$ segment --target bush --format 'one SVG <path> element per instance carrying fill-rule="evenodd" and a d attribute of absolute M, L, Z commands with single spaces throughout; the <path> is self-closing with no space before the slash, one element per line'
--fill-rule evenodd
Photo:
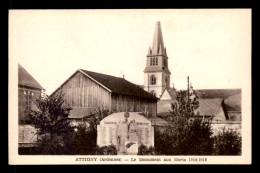
<path fill-rule="evenodd" d="M 18 150 L 19 155 L 39 155 L 40 154 L 38 148 L 39 147 L 19 147 Z"/>
<path fill-rule="evenodd" d="M 93 147 L 94 149 L 96 145 L 96 141 L 93 141 L 93 134 L 94 136 L 93 131 L 89 130 L 89 129 L 86 123 L 79 123 L 77 127 L 74 129 L 76 130 L 63 137 L 64 143 L 66 149 L 66 153 L 68 154 L 75 155 L 89 155 L 94 154 Z"/>
<path fill-rule="evenodd" d="M 156 152 L 154 147 L 149 147 L 149 148 L 146 146 L 142 144 L 142 146 L 141 144 L 138 148 L 138 154 L 136 155 L 156 155 Z"/>
<path fill-rule="evenodd" d="M 100 122 L 102 119 L 111 114 L 111 112 L 105 108 L 101 107 L 102 108 L 97 108 L 93 113 L 84 118 L 85 122 L 81 123 L 80 122 L 76 128 L 75 129 L 77 130 L 72 132 L 65 136 L 64 135 L 64 140 L 66 151 L 67 154 L 76 155 L 93 155 L 97 153 L 101 152 L 99 147 L 98 148 L 96 144 L 97 140 L 97 126 Z M 106 152 L 111 153 L 111 151 L 106 151 L 107 149 L 106 148 L 102 148 L 101 150 L 105 150 L 102 152 Z"/>
<path fill-rule="evenodd" d="M 215 136 L 214 137 L 214 154 L 219 155 L 241 155 L 241 142 L 242 144 L 241 136 L 237 134 L 238 133 L 232 130 L 225 130 L 225 129 L 221 132 L 220 132 Z"/>
<path fill-rule="evenodd" d="M 154 140 L 155 148 L 157 155 L 172 155 L 172 149 L 173 151 L 172 147 L 170 147 L 172 143 L 170 139 L 171 139 L 171 135 L 168 134 L 170 133 L 161 132 L 159 129 L 155 128 L 154 131 L 155 129 L 154 136 Z"/>
<path fill-rule="evenodd" d="M 117 155 L 117 150 L 115 145 L 108 145 L 110 146 L 105 146 L 101 147 L 97 146 L 95 149 L 96 151 L 96 155 Z"/>
<path fill-rule="evenodd" d="M 63 154 L 64 152 L 64 144 L 62 140 L 62 136 L 54 135 L 55 134 L 49 135 L 51 134 L 45 134 L 47 135 L 42 135 L 38 141 L 38 147 L 37 149 L 39 154 L 48 155 L 54 155 Z"/>

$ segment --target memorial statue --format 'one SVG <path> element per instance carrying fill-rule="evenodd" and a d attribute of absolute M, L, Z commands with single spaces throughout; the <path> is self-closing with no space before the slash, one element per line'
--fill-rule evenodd
<path fill-rule="evenodd" d="M 133 120 L 135 119 L 131 120 L 128 126 L 128 139 L 126 143 L 126 154 L 131 154 L 136 155 L 138 152 L 138 136 L 135 120 Z"/>
<path fill-rule="evenodd" d="M 127 111 L 125 114 L 125 118 L 120 122 L 119 122 L 117 130 L 117 146 L 118 154 L 126 154 L 125 151 L 126 151 L 125 146 L 125 144 L 128 138 L 128 120 L 129 114 Z"/>
<path fill-rule="evenodd" d="M 129 113 L 127 111 L 124 116 L 124 119 L 120 122 L 119 122 L 117 130 L 117 146 L 118 154 L 137 154 L 138 150 L 138 137 L 135 120 L 130 120 L 132 121 L 128 122 Z"/>
<path fill-rule="evenodd" d="M 135 120 L 134 119 L 130 121 L 128 128 L 128 141 L 137 142 L 138 140 L 138 136 L 136 126 Z"/>

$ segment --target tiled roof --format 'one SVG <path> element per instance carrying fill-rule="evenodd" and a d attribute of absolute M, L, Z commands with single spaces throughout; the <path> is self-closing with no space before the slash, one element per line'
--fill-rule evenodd
<path fill-rule="evenodd" d="M 32 87 L 30 88 L 41 89 L 42 91 L 43 87 L 27 72 L 19 63 L 18 65 L 18 84 L 23 86 Z"/>
<path fill-rule="evenodd" d="M 168 88 L 167 90 L 170 95 L 172 99 L 176 99 L 177 97 L 176 92 L 177 91 L 172 88 Z"/>
<path fill-rule="evenodd" d="M 80 107 L 76 108 L 74 107 L 70 112 L 69 118 L 80 119 L 90 114 L 95 112 L 95 109 L 93 108 L 83 108 L 85 107 L 81 108 Z"/>
<path fill-rule="evenodd" d="M 197 99 L 199 102 L 199 108 L 195 110 L 195 113 L 199 112 L 201 116 L 202 115 L 215 116 L 220 108 L 222 107 L 222 106 L 221 102 L 222 104 L 223 99 L 218 98 L 214 99 Z"/>
<path fill-rule="evenodd" d="M 167 121 L 164 120 L 164 119 L 157 117 L 148 117 L 146 118 L 150 120 L 152 125 L 161 126 L 166 126 L 168 124 Z"/>
<path fill-rule="evenodd" d="M 124 94 L 138 97 L 147 98 L 155 100 L 159 100 L 156 97 L 144 90 L 138 86 L 128 81 L 123 78 L 116 77 L 99 73 L 89 71 L 81 69 L 79 70 L 81 71 L 89 76 L 95 80 L 103 85 L 114 93 Z"/>
<path fill-rule="evenodd" d="M 239 94 L 241 93 L 241 89 L 198 89 L 196 90 L 195 90 L 197 95 L 199 98 L 208 99 L 221 98 L 225 99 L 233 95 Z"/>
<path fill-rule="evenodd" d="M 241 111 L 241 94 L 239 94 L 231 96 L 224 100 L 224 104 L 225 102 L 224 106 L 226 111 Z"/>

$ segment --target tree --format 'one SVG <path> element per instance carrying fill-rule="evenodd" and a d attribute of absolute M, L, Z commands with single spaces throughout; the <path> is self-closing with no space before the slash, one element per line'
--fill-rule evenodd
<path fill-rule="evenodd" d="M 39 110 L 40 111 L 31 111 L 30 114 L 30 121 L 35 128 L 38 129 L 38 133 L 41 134 L 57 134 L 59 135 L 63 133 L 66 133 L 72 130 L 72 128 L 70 125 L 70 121 L 68 117 L 70 112 L 73 109 L 67 105 L 64 104 L 64 102 L 63 98 L 64 94 L 60 93 L 56 94 L 51 97 L 45 94 L 40 99 L 36 99 L 36 104 Z"/>
<path fill-rule="evenodd" d="M 195 110 L 199 107 L 199 103 L 196 99 L 192 100 L 187 97 L 187 91 L 181 91 L 177 93 L 177 102 L 172 105 L 172 110 L 170 111 L 170 115 L 167 120 L 168 121 L 168 125 L 165 131 L 163 132 L 156 130 L 155 135 L 155 145 L 157 152 L 162 154 L 169 155 L 208 155 L 212 153 L 213 140 L 211 138 L 212 131 L 211 126 L 210 120 L 202 119 L 199 113 L 195 114 Z"/>
<path fill-rule="evenodd" d="M 242 140 L 240 135 L 236 132 L 232 130 L 227 130 L 223 129 L 223 131 L 218 133 L 217 135 L 213 137 L 214 139 L 214 154 L 219 155 L 241 155 L 241 148 Z"/>
<path fill-rule="evenodd" d="M 70 125 L 70 121 L 68 117 L 70 112 L 72 108 L 64 104 L 63 93 L 59 93 L 57 94 L 50 97 L 45 94 L 40 99 L 36 99 L 35 103 L 39 110 L 30 112 L 30 121 L 32 125 L 37 129 L 37 135 L 40 135 L 38 143 L 40 151 L 44 154 L 53 154 L 62 153 L 61 149 L 63 145 L 63 136 L 74 130 Z"/>

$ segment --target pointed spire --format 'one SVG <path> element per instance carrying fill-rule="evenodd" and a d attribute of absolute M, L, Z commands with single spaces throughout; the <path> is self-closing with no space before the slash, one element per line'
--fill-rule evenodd
<path fill-rule="evenodd" d="M 163 38 L 162 34 L 160 21 L 157 21 L 156 23 L 154 36 L 153 41 L 152 53 L 153 55 L 157 55 L 159 52 L 160 47 L 162 47 L 162 51 L 164 48 Z"/>
<path fill-rule="evenodd" d="M 166 46 L 164 49 L 164 54 L 167 58 Z"/>
<path fill-rule="evenodd" d="M 151 55 L 151 50 L 150 45 L 148 51 L 147 56 L 150 55 Z"/>
<path fill-rule="evenodd" d="M 160 44 L 158 55 L 162 55 L 163 54 L 161 45 Z"/>

